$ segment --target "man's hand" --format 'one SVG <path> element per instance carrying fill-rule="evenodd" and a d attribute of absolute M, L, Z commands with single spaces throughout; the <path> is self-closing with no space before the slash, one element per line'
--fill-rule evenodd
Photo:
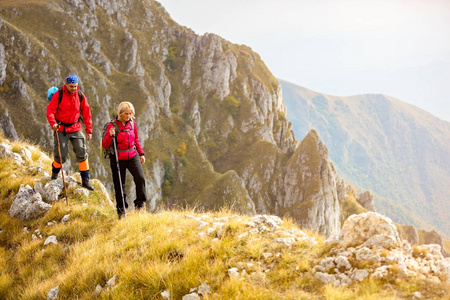
<path fill-rule="evenodd" d="M 91 133 L 87 133 L 86 135 L 87 141 L 90 141 L 92 137 L 92 134 Z"/>
<path fill-rule="evenodd" d="M 60 124 L 56 123 L 52 126 L 52 130 L 57 131 L 59 127 L 59 125 Z"/>

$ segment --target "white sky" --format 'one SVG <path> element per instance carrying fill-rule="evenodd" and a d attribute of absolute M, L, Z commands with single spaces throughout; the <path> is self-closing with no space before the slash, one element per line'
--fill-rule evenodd
<path fill-rule="evenodd" d="M 207 32 L 216 34 L 233 43 L 247 45 L 259 54 L 270 70 L 276 77 L 319 92 L 331 95 L 344 96 L 366 93 L 382 93 L 425 109 L 441 119 L 450 121 L 450 0 L 161 0 L 160 2 L 176 22 L 193 30 L 200 36 Z"/>

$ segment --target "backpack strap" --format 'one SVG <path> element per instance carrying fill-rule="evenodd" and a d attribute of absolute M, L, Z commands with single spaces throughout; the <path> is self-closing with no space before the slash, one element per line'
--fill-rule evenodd
<path fill-rule="evenodd" d="M 61 102 L 62 100 L 62 95 L 63 95 L 62 91 L 62 87 L 58 89 L 58 94 L 59 92 L 58 97 L 58 106 Z"/>
<path fill-rule="evenodd" d="M 59 94 L 58 95 L 58 104 L 60 104 L 62 100 L 63 93 L 62 91 L 62 87 L 58 89 Z M 82 90 L 78 90 L 78 94 L 80 102 L 80 105 L 83 99 L 84 95 L 81 91 Z M 80 113 L 81 111 L 81 106 L 80 108 Z"/>
<path fill-rule="evenodd" d="M 82 115 L 81 107 L 81 103 L 83 99 L 84 94 L 80 91 L 82 90 L 78 90 L 78 94 L 80 103 L 80 115 L 79 119 L 75 122 L 71 123 L 65 123 L 58 120 L 56 120 L 57 122 L 58 123 L 64 126 L 63 130 L 64 136 L 66 133 L 65 128 L 68 127 L 72 126 L 79 122 L 83 120 Z M 58 89 L 58 105 L 61 103 L 63 94 L 62 87 Z"/>
<path fill-rule="evenodd" d="M 131 120 L 131 129 L 127 129 L 119 130 L 119 126 L 117 122 L 118 120 L 116 119 L 114 119 L 109 122 L 112 123 L 115 129 L 116 133 L 116 134 L 114 137 L 115 140 L 117 145 L 117 136 L 119 132 L 126 132 L 134 130 L 134 120 Z M 135 144 L 133 147 L 126 149 L 117 149 L 117 152 L 125 152 L 137 149 Z M 110 148 L 112 145 L 111 143 L 111 145 Z"/>
<path fill-rule="evenodd" d="M 111 121 L 115 127 L 115 129 L 117 133 L 122 132 L 133 131 L 134 129 L 134 122 L 133 118 L 130 122 L 131 126 L 131 129 L 127 129 L 119 130 L 117 121 L 119 120 L 115 119 Z"/>
<path fill-rule="evenodd" d="M 119 128 L 119 127 L 115 119 L 110 122 L 113 124 L 113 125 L 115 129 L 116 134 L 116 136 L 119 131 L 120 133 Z"/>

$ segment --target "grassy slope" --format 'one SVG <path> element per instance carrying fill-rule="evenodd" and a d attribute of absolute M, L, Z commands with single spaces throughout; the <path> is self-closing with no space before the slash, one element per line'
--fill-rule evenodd
<path fill-rule="evenodd" d="M 250 220 L 249 216 L 237 215 L 225 210 L 213 213 L 187 210 L 162 211 L 156 214 L 130 212 L 126 219 L 118 221 L 114 209 L 106 204 L 101 194 L 93 193 L 86 199 L 69 191 L 70 206 L 58 201 L 43 218 L 25 222 L 9 217 L 8 210 L 21 182 L 33 185 L 34 180 L 42 176 L 25 167 L 18 166 L 8 159 L 0 158 L 1 197 L 0 212 L 0 299 L 44 299 L 51 288 L 59 286 L 59 298 L 66 299 L 161 299 L 160 293 L 168 289 L 174 299 L 179 299 L 204 282 L 208 282 L 214 295 L 204 299 L 397 299 L 408 297 L 417 290 L 429 296 L 431 300 L 443 287 L 430 288 L 424 281 L 402 281 L 397 284 L 394 278 L 387 282 L 366 281 L 344 289 L 321 285 L 311 276 L 311 269 L 330 250 L 323 243 L 323 238 L 309 231 L 319 242 L 316 246 L 305 242 L 297 242 L 290 247 L 272 242 L 274 238 L 281 237 L 280 233 L 250 234 L 244 237 L 238 237 L 251 229 L 245 224 Z M 212 222 L 224 221 L 223 231 L 215 229 L 207 233 L 208 226 L 201 228 L 198 221 L 186 215 L 194 216 Z M 246 273 L 239 278 L 229 278 L 227 271 L 234 267 Z M 44 246 L 45 238 L 54 234 L 60 242 L 56 245 Z M 110 291 L 105 288 L 106 282 L 117 274 L 116 285 Z M 297 228 L 296 223 L 285 219 L 281 227 L 285 229 Z M 35 152 L 30 166 L 38 165 L 39 154 Z M 70 214 L 69 222 L 63 224 L 61 220 L 65 214 Z M 23 142 L 14 144 L 14 151 L 19 152 Z M 99 295 L 94 294 L 98 284 L 104 289 Z M 37 229 L 43 238 L 32 239 Z M 265 259 L 262 253 L 273 253 Z"/>

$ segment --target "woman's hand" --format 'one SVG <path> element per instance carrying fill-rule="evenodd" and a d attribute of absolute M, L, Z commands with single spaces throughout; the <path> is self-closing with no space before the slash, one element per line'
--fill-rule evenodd
<path fill-rule="evenodd" d="M 109 133 L 109 134 L 111 137 L 115 135 L 115 128 L 113 127 L 111 127 Z"/>
<path fill-rule="evenodd" d="M 145 160 L 145 156 L 140 156 L 140 160 L 141 164 L 144 164 Z"/>

